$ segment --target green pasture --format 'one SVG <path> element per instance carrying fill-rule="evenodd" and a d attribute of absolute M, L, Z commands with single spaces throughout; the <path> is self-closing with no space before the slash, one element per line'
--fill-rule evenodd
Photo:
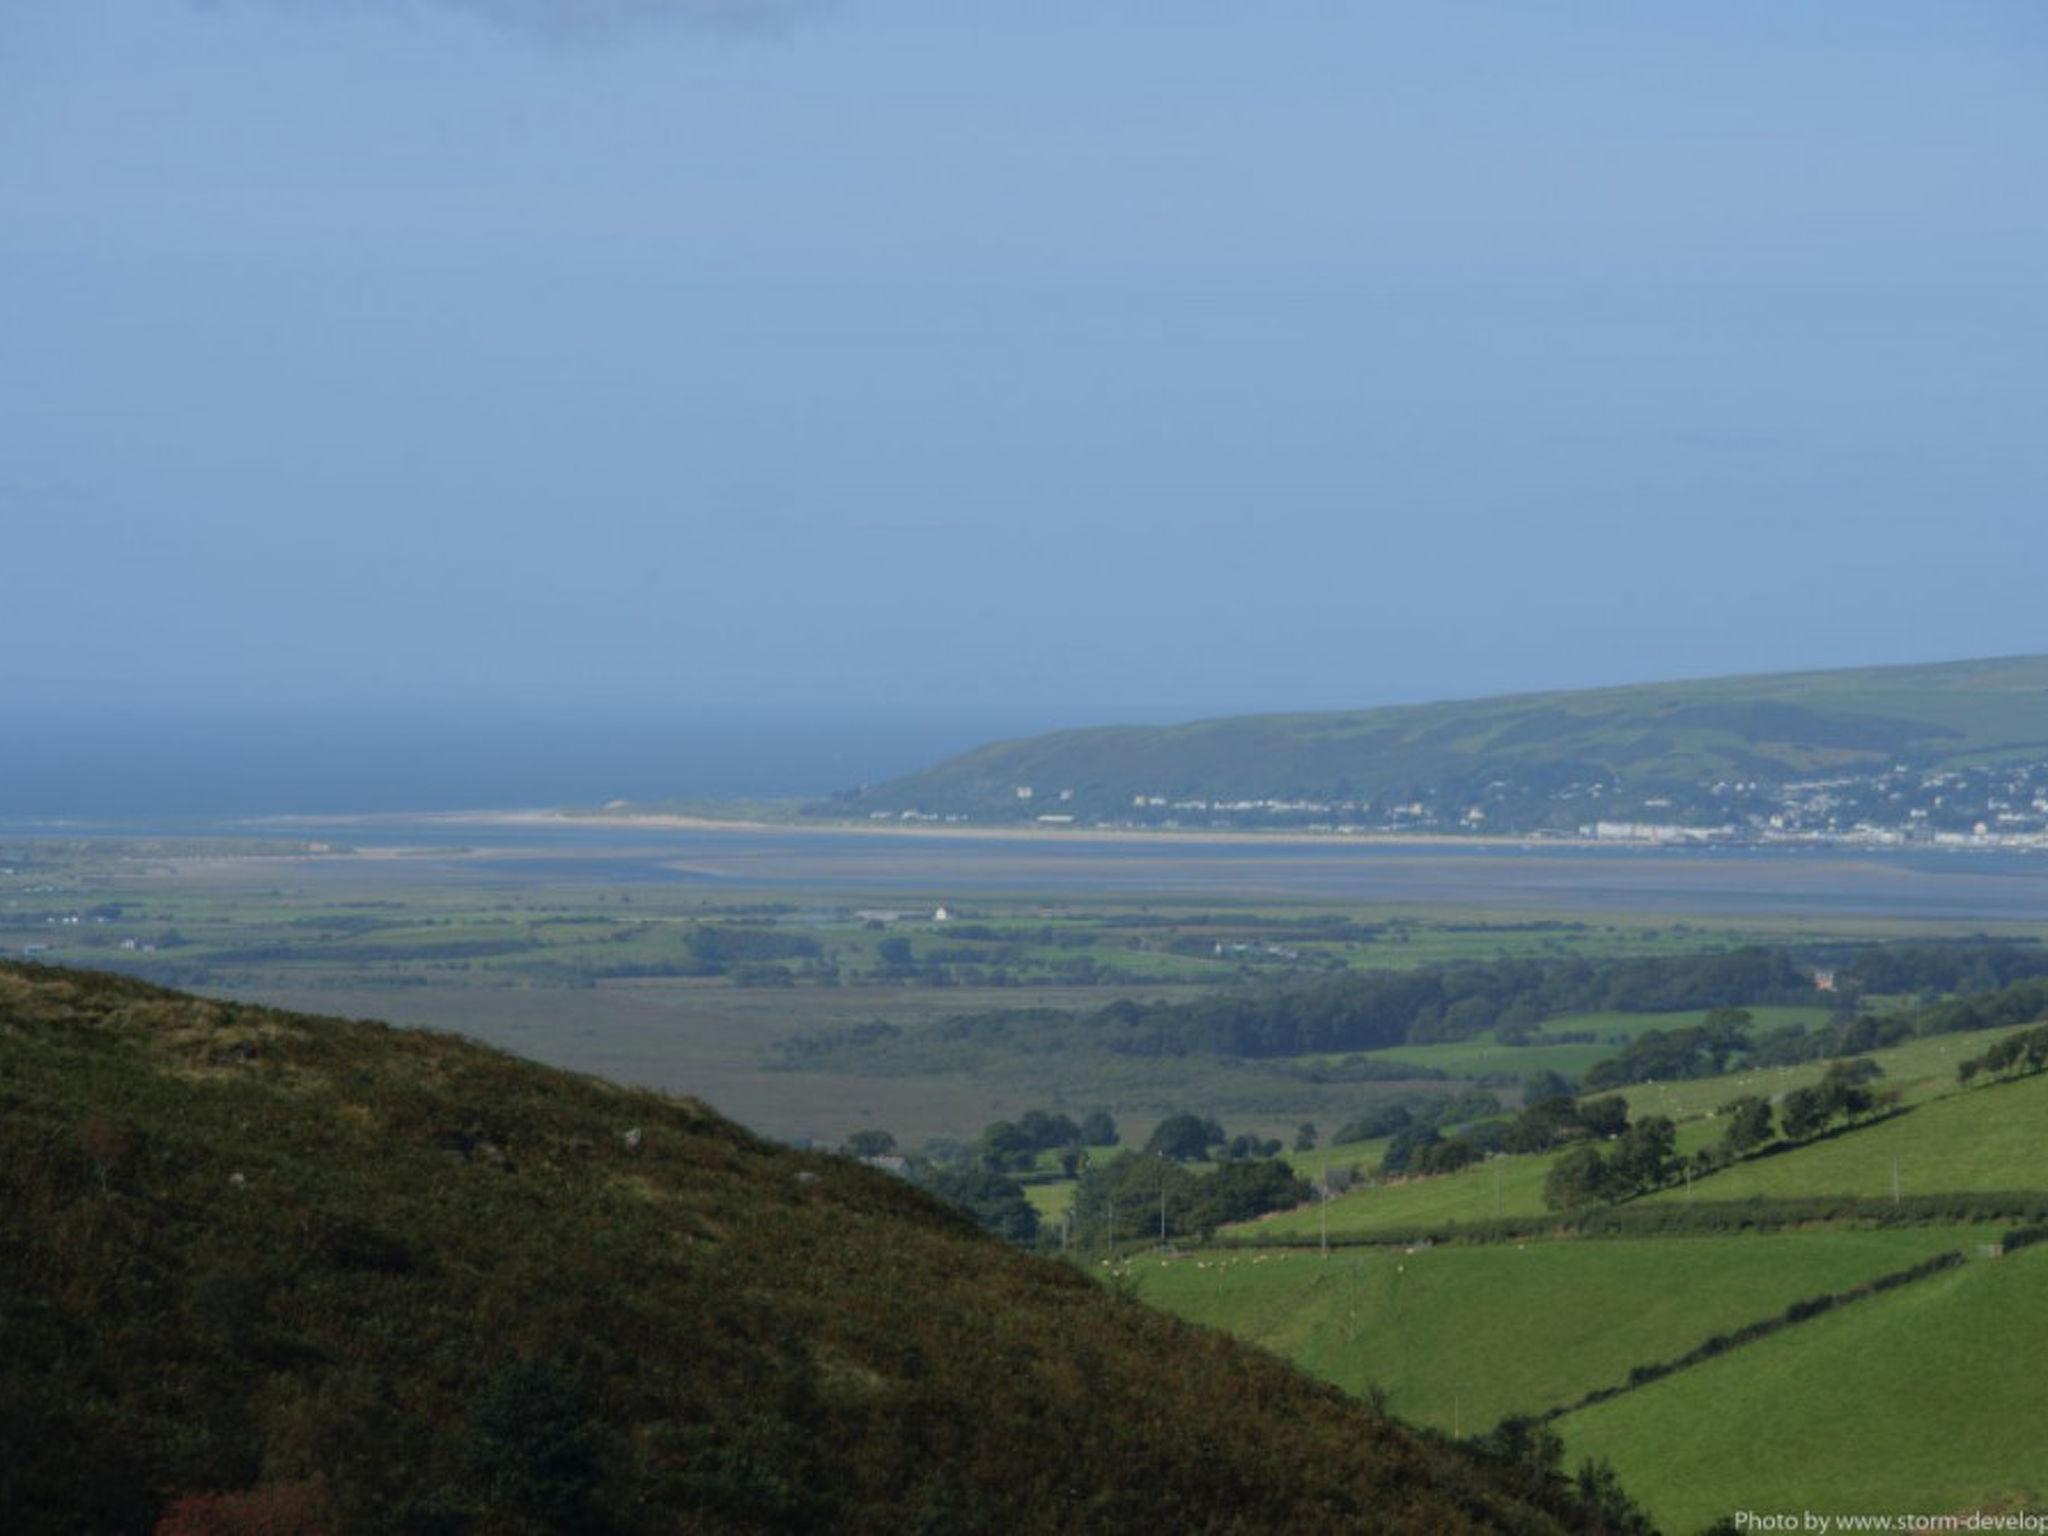
<path fill-rule="evenodd" d="M 1539 1412 L 1626 1380 L 1632 1366 L 1679 1357 L 1711 1336 L 1777 1314 L 1801 1298 L 1847 1288 L 1976 1240 L 1969 1230 L 1922 1228 L 1809 1232 L 1721 1238 L 1594 1240 L 1379 1250 L 1205 1251 L 1175 1258 L 1138 1257 L 1114 1268 L 1151 1304 L 1259 1343 L 1351 1392 L 1380 1386 L 1397 1416 L 1471 1434 L 1512 1413 Z"/>
<path fill-rule="evenodd" d="M 1772 1097 L 1818 1082 L 1832 1064 L 1826 1060 L 1785 1067 L 1763 1068 L 1710 1078 L 1637 1085 L 1619 1090 L 1629 1101 L 1632 1115 L 1663 1114 L 1680 1121 L 1710 1114 L 1731 1099 L 1748 1093 Z M 1885 1072 L 1877 1087 L 1901 1089 L 1905 1102 L 1914 1103 L 1955 1091 L 1955 1068 L 1959 1061 L 1979 1054 L 2010 1030 L 1996 1030 L 1930 1037 L 1868 1054 Z"/>
<path fill-rule="evenodd" d="M 2041 1362 L 2048 1359 L 2048 1247 L 2035 1247 L 2001 1259 L 1984 1259 L 1803 1323 L 1609 1402 L 1569 1415 L 1559 1423 L 1571 1459 L 1600 1456 L 1612 1461 L 1626 1486 L 1670 1532 L 1693 1532 L 1725 1513 L 1945 1513 L 2003 1507 L 2039 1508 L 2048 1488 L 2048 1452 L 2043 1448 Z"/>
<path fill-rule="evenodd" d="M 1525 1156 L 1499 1156 L 1455 1173 L 1407 1179 L 1349 1191 L 1327 1201 L 1327 1210 L 1316 1203 L 1231 1229 L 1235 1235 L 1313 1237 L 1326 1227 L 1333 1236 L 1446 1225 L 1509 1216 L 1539 1214 L 1543 1211 L 1542 1188 L 1553 1154 Z"/>
<path fill-rule="evenodd" d="M 1699 1197 L 1711 1199 L 1836 1194 L 1882 1197 L 1893 1193 L 1895 1170 L 1900 1192 L 1914 1195 L 1951 1192 L 2048 1189 L 2048 1074 L 2012 1082 L 1986 1084 L 1917 1105 L 1904 1114 L 1774 1156 L 1747 1159 L 1695 1183 Z M 1664 1201 L 1684 1196 L 1669 1189 L 1652 1198 Z"/>

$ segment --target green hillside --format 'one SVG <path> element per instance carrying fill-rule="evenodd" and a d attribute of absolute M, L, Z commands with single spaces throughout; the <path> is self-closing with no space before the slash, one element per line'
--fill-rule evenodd
<path fill-rule="evenodd" d="M 1901 1192 L 1915 1194 L 2048 1188 L 2048 1076 L 1978 1086 L 1917 1105 L 1904 1115 L 1776 1156 L 1745 1160 L 1695 1182 L 1697 1197 L 1715 1200 L 1845 1194 L 1879 1197 L 1891 1194 L 1895 1171 Z M 1684 1191 L 1673 1189 L 1651 1197 L 1655 1200 L 1684 1199 Z"/>
<path fill-rule="evenodd" d="M 1573 1453 L 1608 1456 L 1668 1530 L 1685 1533 L 1731 1511 L 1944 1514 L 2003 1506 L 2040 1508 L 2048 1486 L 2048 1458 L 2041 1437 L 2039 1361 L 2048 1357 L 2048 1248 L 2034 1247 L 1998 1260 L 1982 1260 L 1796 1326 L 1612 1401 L 1566 1416 L 1558 1425 Z"/>
<path fill-rule="evenodd" d="M 1868 1055 L 1883 1070 L 1880 1082 L 1899 1093 L 1909 1113 L 1769 1157 L 1747 1159 L 1693 1181 L 1691 1197 L 1718 1202 L 1761 1196 L 1857 1195 L 1877 1199 L 1891 1195 L 1894 1159 L 1902 1193 L 1917 1195 L 2048 1188 L 2048 1077 L 1958 1089 L 1954 1064 L 2014 1031 L 1990 1030 L 1915 1041 Z M 1371 1236 L 1542 1214 L 1544 1183 L 1558 1156 L 1556 1152 L 1495 1156 L 1458 1172 L 1360 1185 L 1320 1206 L 1303 1207 L 1231 1229 L 1233 1234 L 1257 1239 Z M 1775 1097 L 1820 1080 L 1829 1063 L 1815 1062 L 1662 1085 L 1640 1085 L 1624 1091 L 1632 1116 L 1664 1115 L 1677 1121 L 1677 1150 L 1689 1155 L 1720 1140 L 1724 1129 L 1712 1112 L 1743 1093 Z M 1327 1145 L 1304 1170 L 1352 1163 L 1369 1173 L 1385 1150 L 1384 1142 Z M 1646 1198 L 1651 1203 L 1687 1200 L 1687 1188 L 1677 1185 Z"/>
<path fill-rule="evenodd" d="M 1716 781 L 1785 780 L 1883 770 L 1898 762 L 1921 768 L 2016 756 L 2048 761 L 2048 657 L 2034 657 L 1698 680 L 1327 713 L 1231 717 L 1168 727 L 1111 727 L 1065 731 L 982 747 L 913 775 L 858 790 L 817 809 L 834 814 L 947 814 L 982 820 L 1029 820 L 1046 815 L 1154 821 L 1179 813 L 1204 826 L 1229 803 L 1304 800 L 1357 812 L 1421 801 L 1420 825 L 1481 805 L 1489 830 L 1569 824 L 1594 815 L 1635 814 L 1666 820 L 1731 806 L 1698 799 Z"/>
<path fill-rule="evenodd" d="M 0 965 L 0 1525 L 19 1533 L 150 1531 L 175 1506 L 165 1531 L 503 1532 L 1189 1530 L 1580 1530 L 1600 1525 L 1560 1479 L 1532 1478 L 1389 1420 L 1264 1354 L 1146 1308 L 1068 1267 L 997 1244 L 906 1184 L 847 1161 L 764 1143 L 697 1104 L 578 1078 L 447 1037 L 200 1000 L 105 976 Z"/>
<path fill-rule="evenodd" d="M 1168 1262 L 1139 1258 L 1128 1266 L 1142 1298 L 1186 1318 L 1226 1329 L 1274 1350 L 1351 1392 L 1383 1389 L 1393 1413 L 1447 1430 L 1482 1431 L 1508 1415 L 1541 1413 L 1625 1380 L 1636 1364 L 1680 1357 L 1710 1335 L 1765 1318 L 1810 1295 L 1846 1289 L 1972 1240 L 1950 1227 L 1793 1233 L 1720 1239 L 1692 1237 L 1335 1251 L 1326 1260 L 1311 1250 L 1200 1252 Z"/>

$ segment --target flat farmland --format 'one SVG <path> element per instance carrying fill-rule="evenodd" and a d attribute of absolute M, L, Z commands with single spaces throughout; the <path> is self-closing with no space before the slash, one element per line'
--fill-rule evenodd
<path fill-rule="evenodd" d="M 885 1128 L 907 1145 L 935 1135 L 956 1135 L 1021 1110 L 1012 1085 L 951 1076 L 882 1077 L 803 1072 L 775 1066 L 767 1048 L 792 1034 L 864 1023 L 878 1017 L 914 1022 L 980 1007 L 1015 1006 L 1018 994 L 907 987 L 744 989 L 708 979 L 607 982 L 588 988 L 263 986 L 235 989 L 236 997 L 300 1010 L 365 1018 L 458 1033 L 548 1064 L 703 1099 L 731 1117 L 766 1135 L 835 1145 L 856 1129 Z M 1033 1005 L 1070 1008 L 1101 1006 L 1100 988 L 1044 988 L 1030 994 Z M 1141 1135 L 1150 1127 L 1142 1116 L 1130 1122 Z"/>

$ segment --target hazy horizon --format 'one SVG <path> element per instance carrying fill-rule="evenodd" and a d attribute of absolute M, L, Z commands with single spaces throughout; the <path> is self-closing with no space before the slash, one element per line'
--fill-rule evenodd
<path fill-rule="evenodd" d="M 349 7 L 26 0 L 0 9 L 0 369 L 0 702 L 505 708 L 982 710 L 1029 725 L 1337 707 L 1646 680 L 2041 651 L 2048 401 L 2048 204 L 2028 195 L 2048 133 L 2048 13 L 2019 2 L 1818 11 L 1744 4 L 1674 13 L 1624 6 L 1157 6 L 733 1 L 403 0 Z"/>

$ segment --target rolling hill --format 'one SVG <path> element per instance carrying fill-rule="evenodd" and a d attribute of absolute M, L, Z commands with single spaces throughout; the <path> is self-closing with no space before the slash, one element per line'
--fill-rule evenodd
<path fill-rule="evenodd" d="M 1758 809 L 1763 787 L 1808 779 L 1880 774 L 1898 764 L 1920 771 L 2006 759 L 2048 762 L 2048 656 L 1988 660 L 1710 679 L 1328 713 L 1231 717 L 1167 727 L 1112 727 L 1072 730 L 985 746 L 915 774 L 846 794 L 813 809 L 822 814 L 925 815 L 1014 822 L 1066 817 L 1142 823 L 1347 816 L 1367 824 L 1476 825 L 1493 831 L 1574 826 L 1594 815 L 1700 822 Z"/>
<path fill-rule="evenodd" d="M 764 1143 L 699 1104 L 583 1079 L 446 1037 L 197 999 L 111 976 L 0 964 L 0 1479 L 0 1527 L 12 1532 L 499 1532 L 1204 1530 L 1567 1531 L 1636 1529 L 1610 1499 L 1603 1513 L 1564 1481 L 1407 1428 L 1261 1352 L 1152 1310 L 1070 1266 L 1002 1246 L 911 1186 L 850 1161 Z"/>
<path fill-rule="evenodd" d="M 1865 1303 L 1841 1309 L 1610 1401 L 1565 1416 L 1557 1425 L 1572 1452 L 1610 1456 L 1672 1530 L 1691 1530 L 1734 1510 L 1866 1515 L 1877 1510 L 1937 1514 L 2023 1509 L 2039 1516 L 2048 1476 L 2038 1430 L 2039 1379 L 2030 1366 L 2048 1346 L 2047 1249 L 2033 1248 L 1996 1261 L 1976 1261 Z"/>

